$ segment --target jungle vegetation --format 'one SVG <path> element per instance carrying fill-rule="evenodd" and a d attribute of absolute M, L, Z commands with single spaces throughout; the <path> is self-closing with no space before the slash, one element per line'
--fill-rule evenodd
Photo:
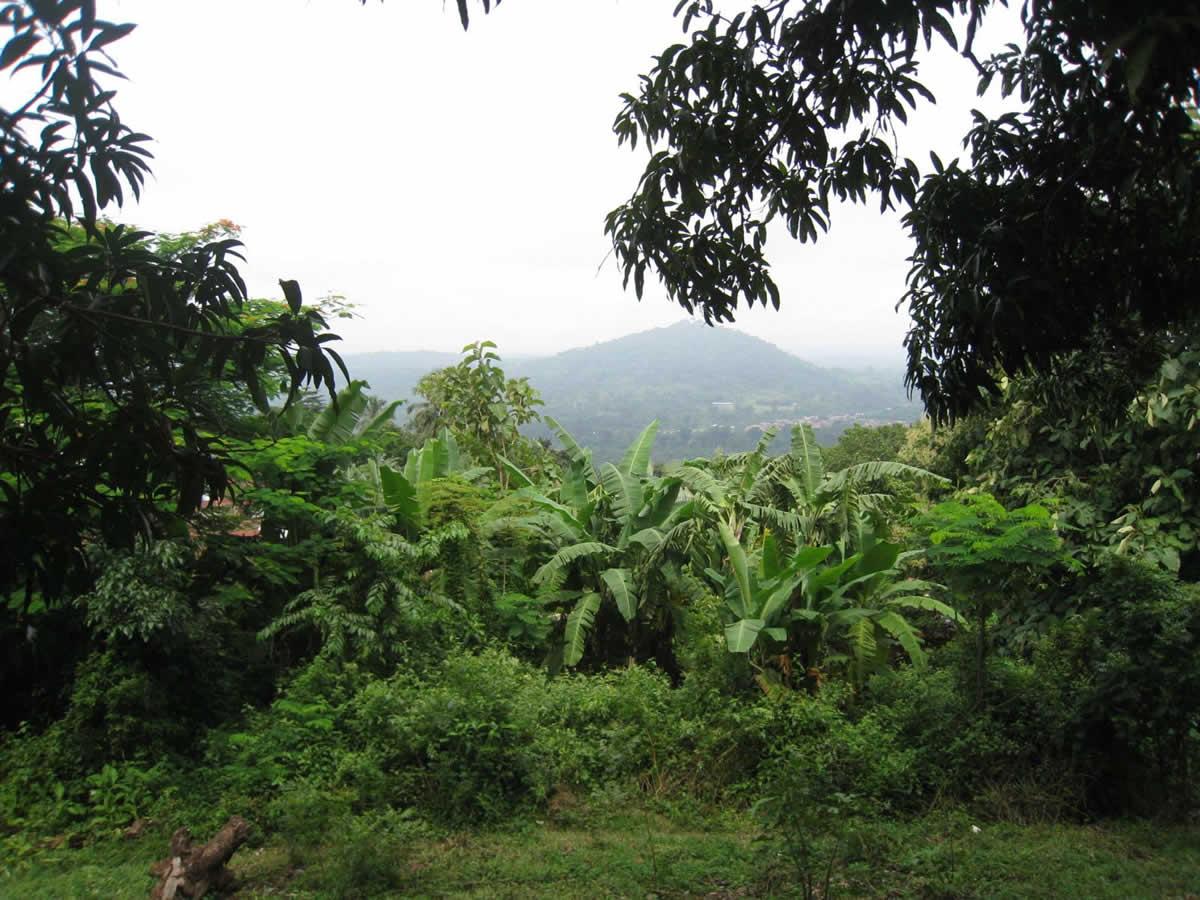
<path fill-rule="evenodd" d="M 0 795 L 0 894 L 54 896 L 45 881 L 90 852 L 145 868 L 178 825 L 207 836 L 233 814 L 252 822 L 257 847 L 287 857 L 250 888 L 331 897 L 450 893 L 421 860 L 438 838 L 548 827 L 595 829 L 639 815 L 648 851 L 623 863 L 627 890 L 698 894 L 993 896 L 996 844 L 963 851 L 960 836 L 1009 827 L 1060 829 L 1132 818 L 1165 823 L 1193 816 L 1200 731 L 1200 530 L 1194 468 L 1200 449 L 1200 356 L 1195 342 L 1197 18 L 1191 3 L 1026 3 L 1027 46 L 977 61 L 969 37 L 992 2 L 761 3 L 729 16 L 703 0 L 678 4 L 690 39 L 664 52 L 616 121 L 619 139 L 662 144 L 630 202 L 609 215 L 608 230 L 636 291 L 656 271 L 677 301 L 713 320 L 731 319 L 739 302 L 778 302 L 762 250 L 767 218 L 810 240 L 826 227 L 833 197 L 902 205 L 914 240 L 908 380 L 931 414 L 919 424 L 852 429 L 826 449 L 806 424 L 764 434 L 751 449 L 669 461 L 656 452 L 659 422 L 641 423 L 618 457 L 602 458 L 545 409 L 536 382 L 509 372 L 489 340 L 422 378 L 409 425 L 340 364 L 327 324 L 344 309 L 335 298 L 306 303 L 296 282 L 282 280 L 280 299 L 247 298 L 228 223 L 181 236 L 137 233 L 105 218 L 138 193 L 149 170 L 143 136 L 118 118 L 105 48 L 132 28 L 98 20 L 92 0 L 29 0 L 0 6 L 0 70 L 29 66 L 41 75 L 39 92 L 0 118 Z M 921 47 L 959 41 L 982 82 L 1023 97 L 1023 111 L 974 126 L 971 162 L 897 160 L 880 132 L 926 94 L 917 78 Z M 1182 896 L 1196 872 L 1185 833 L 1162 830 L 1152 847 L 1182 846 L 1171 873 L 1126 852 L 1127 869 L 1075 873 L 1060 892 L 1101 897 L 1115 879 Z M 753 830 L 760 843 L 708 844 L 708 867 L 657 851 L 651 823 Z M 112 839 L 132 825 L 160 846 L 129 850 Z M 554 437 L 542 443 L 521 429 L 537 421 Z M 839 146 L 829 132 L 866 126 Z"/>

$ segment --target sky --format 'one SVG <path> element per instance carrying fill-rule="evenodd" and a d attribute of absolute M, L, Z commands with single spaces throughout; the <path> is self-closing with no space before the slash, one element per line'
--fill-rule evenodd
<path fill-rule="evenodd" d="M 151 230 L 178 232 L 227 217 L 242 227 L 247 262 L 242 271 L 254 296 L 279 297 L 278 278 L 297 278 L 308 300 L 339 293 L 355 304 L 360 318 L 336 323 L 346 351 L 457 350 L 474 339 L 496 340 L 502 355 L 544 354 L 591 344 L 688 318 L 649 278 L 643 302 L 625 290 L 602 229 L 604 216 L 633 192 L 647 156 L 618 146 L 610 129 L 624 91 L 634 91 L 656 52 L 685 38 L 672 12 L 677 0 L 506 0 L 487 17 L 473 0 L 476 16 L 464 34 L 453 4 L 432 0 L 145 0 L 99 0 L 100 16 L 139 27 L 110 49 L 127 82 L 119 83 L 115 105 L 125 123 L 154 137 L 153 175 L 140 203 L 114 217 Z M 877 205 L 836 209 L 831 232 L 814 245 L 800 245 L 776 228 L 767 246 L 782 293 L 782 309 L 741 310 L 735 326 L 818 364 L 898 364 L 908 317 L 894 308 L 903 293 L 909 243 L 896 216 L 881 216 Z M 945 157 L 957 155 L 974 100 L 974 75 L 964 61 L 948 51 L 931 57 L 924 76 L 940 103 L 917 114 L 899 144 L 923 162 L 932 147 Z M 1010 19 L 994 40 L 1012 39 L 1016 32 Z"/>

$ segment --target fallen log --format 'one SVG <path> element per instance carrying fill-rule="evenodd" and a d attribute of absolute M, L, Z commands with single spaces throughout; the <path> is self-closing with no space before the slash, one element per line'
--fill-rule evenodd
<path fill-rule="evenodd" d="M 200 847 L 194 847 L 190 830 L 186 827 L 178 829 L 171 838 L 168 858 L 155 863 L 149 871 L 160 879 L 151 892 L 150 900 L 176 900 L 182 898 L 197 900 L 211 890 L 220 893 L 231 893 L 237 889 L 237 877 L 225 867 L 232 855 L 249 837 L 251 825 L 239 817 L 235 816 L 230 818 L 222 829 L 206 844 Z"/>

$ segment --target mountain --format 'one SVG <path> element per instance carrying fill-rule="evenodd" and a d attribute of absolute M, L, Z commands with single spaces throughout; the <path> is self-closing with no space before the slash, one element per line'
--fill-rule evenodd
<path fill-rule="evenodd" d="M 414 388 L 422 376 L 437 369 L 456 364 L 461 358 L 460 354 L 435 351 L 382 351 L 357 354 L 347 354 L 343 356 L 352 378 L 367 380 L 370 386 L 370 394 L 388 400 L 411 400 Z"/>
<path fill-rule="evenodd" d="M 731 453 L 754 446 L 766 425 L 778 423 L 781 434 L 778 450 L 785 446 L 790 423 L 809 420 L 821 439 L 831 443 L 848 425 L 917 420 L 921 408 L 905 397 L 902 369 L 841 370 L 823 368 L 795 357 L 770 343 L 728 327 L 711 328 L 696 322 L 683 322 L 547 357 L 506 360 L 501 363 L 509 376 L 526 376 L 546 401 L 543 412 L 554 417 L 601 460 L 619 458 L 625 447 L 650 420 L 661 421 L 655 457 L 662 460 L 710 454 L 719 448 Z M 437 367 L 456 363 L 458 355 L 426 353 L 371 353 L 346 357 L 353 376 L 369 381 L 372 393 L 388 399 L 408 399 L 420 376 Z"/>

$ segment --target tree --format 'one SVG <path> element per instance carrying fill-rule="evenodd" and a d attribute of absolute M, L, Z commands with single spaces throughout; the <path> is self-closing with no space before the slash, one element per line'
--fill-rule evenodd
<path fill-rule="evenodd" d="M 956 620 L 955 610 L 926 594 L 940 586 L 916 579 L 901 580 L 900 562 L 921 551 L 902 552 L 899 544 L 869 540 L 865 549 L 829 566 L 820 565 L 837 549 L 832 546 L 806 547 L 785 558 L 773 536 L 768 536 L 759 549 L 748 555 L 724 521 L 718 525 L 730 572 L 707 571 L 707 576 L 723 591 L 726 647 L 732 653 L 748 653 L 763 636 L 800 664 L 811 691 L 819 686 L 831 638 L 845 638 L 848 651 L 844 657 L 855 683 L 861 684 L 866 674 L 888 662 L 889 638 L 898 642 L 914 665 L 922 668 L 926 661 L 917 632 L 903 615 L 902 609 L 931 610 Z"/>
<path fill-rule="evenodd" d="M 617 259 L 640 298 L 648 269 L 658 274 L 671 298 L 709 322 L 732 320 L 739 303 L 781 304 L 764 249 L 769 225 L 780 220 L 793 238 L 808 242 L 829 228 L 834 201 L 878 199 L 881 210 L 900 209 L 915 245 L 906 295 L 914 323 L 908 335 L 908 387 L 920 392 L 935 423 L 957 418 L 997 388 L 999 374 L 1029 367 L 1051 372 L 1066 353 L 1087 348 L 1116 357 L 1147 376 L 1163 358 L 1157 334 L 1193 320 L 1200 269 L 1200 148 L 1187 109 L 1199 100 L 1200 22 L 1194 3 L 1176 0 L 1131 4 L 1113 0 L 1023 3 L 1026 43 L 979 61 L 973 50 L 975 32 L 996 3 L 991 0 L 914 0 L 898 3 L 790 0 L 756 3 L 728 18 L 709 0 L 680 0 L 685 28 L 702 21 L 689 42 L 668 47 L 626 102 L 614 125 L 620 143 L 644 141 L 655 149 L 634 195 L 605 220 Z M 1020 96 L 1024 108 L 991 119 L 979 113 L 964 140 L 971 162 L 933 160 L 931 173 L 895 153 L 890 133 L 931 91 L 919 81 L 921 54 L 937 40 L 962 52 L 984 93 L 994 83 L 1005 96 Z"/>
<path fill-rule="evenodd" d="M 1064 551 L 1050 511 L 1037 503 L 1008 511 L 989 494 L 965 494 L 954 500 L 936 505 L 917 524 L 928 535 L 929 547 L 925 554 L 940 578 L 948 582 L 955 595 L 955 606 L 975 617 L 977 698 L 982 704 L 990 616 L 1000 610 L 1020 610 L 1038 590 L 1037 579 L 1030 573 L 1050 571 L 1055 565 L 1074 570 L 1078 566 Z"/>
<path fill-rule="evenodd" d="M 370 385 L 364 380 L 354 380 L 338 392 L 336 402 L 331 401 L 318 414 L 307 430 L 307 436 L 312 440 L 327 443 L 348 443 L 383 430 L 392 424 L 395 412 L 403 405 L 403 401 L 394 401 L 387 403 L 366 393 Z"/>
<path fill-rule="evenodd" d="M 1108 401 L 1090 402 L 1072 387 L 1091 380 L 1098 385 L 1120 384 L 1129 374 L 1122 370 L 1097 369 L 1097 360 L 1074 359 L 1069 379 L 1026 376 L 1006 380 L 1000 397 L 991 407 L 967 457 L 974 483 L 1006 503 L 1045 503 L 1052 506 L 1074 556 L 1091 566 L 1114 550 L 1179 574 L 1188 581 L 1200 570 L 1200 520 L 1194 463 L 1200 450 L 1200 356 L 1191 337 L 1182 335 L 1156 375 L 1138 386 L 1132 403 L 1113 411 Z"/>
<path fill-rule="evenodd" d="M 97 20 L 95 0 L 29 0 L 0 5 L 0 26 L 12 32 L 0 55 L 0 69 L 36 71 L 39 87 L 19 108 L 0 110 L 0 336 L 0 575 L 0 595 L 23 593 L 26 606 L 39 594 L 48 599 L 86 587 L 91 577 L 83 547 L 97 541 L 124 548 L 180 527 L 180 518 L 198 508 L 204 494 L 221 495 L 230 459 L 220 439 L 228 424 L 205 400 L 204 385 L 234 383 L 265 409 L 267 392 L 258 375 L 267 359 L 276 354 L 286 369 L 284 389 L 292 399 L 304 384 L 333 391 L 335 363 L 345 373 L 321 314 L 304 306 L 297 283 L 281 281 L 287 309 L 248 329 L 239 322 L 247 292 L 237 269 L 239 243 L 227 236 L 181 249 L 156 247 L 147 234 L 102 221 L 101 212 L 139 195 L 149 169 L 146 136 L 124 125 L 113 106 L 114 91 L 101 81 L 121 77 L 108 54 L 113 44 L 135 27 Z"/>
<path fill-rule="evenodd" d="M 506 379 L 493 341 L 481 341 L 463 347 L 464 358 L 457 365 L 433 372 L 423 377 L 414 392 L 427 400 L 412 413 L 420 435 L 431 437 L 444 426 L 461 438 L 465 449 L 479 459 L 492 461 L 502 489 L 508 486 L 508 470 L 504 463 L 506 456 L 521 464 L 529 464 L 537 455 L 537 445 L 519 433 L 520 426 L 540 419 L 536 407 L 544 405 L 538 392 L 524 378 Z"/>
<path fill-rule="evenodd" d="M 841 434 L 837 445 L 821 450 L 827 470 L 834 472 L 862 462 L 875 461 L 896 461 L 900 450 L 905 444 L 908 426 L 903 424 L 891 424 L 879 426 L 865 426 L 856 424 Z"/>

